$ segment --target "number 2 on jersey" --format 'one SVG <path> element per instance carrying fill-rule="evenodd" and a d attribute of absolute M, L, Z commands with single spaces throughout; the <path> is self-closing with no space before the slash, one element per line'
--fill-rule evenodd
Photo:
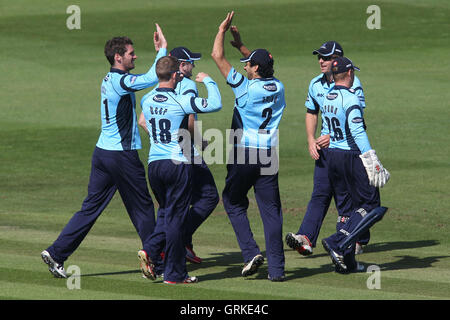
<path fill-rule="evenodd" d="M 259 128 L 258 134 L 259 133 L 266 134 L 270 133 L 270 130 L 267 130 L 265 129 L 272 117 L 272 109 L 270 108 L 264 108 L 262 112 L 262 117 L 265 118 L 266 118 L 262 123 Z"/>

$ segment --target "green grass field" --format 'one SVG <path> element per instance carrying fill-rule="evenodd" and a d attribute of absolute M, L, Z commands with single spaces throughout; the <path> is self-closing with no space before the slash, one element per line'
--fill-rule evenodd
<path fill-rule="evenodd" d="M 296 0 L 151 1 L 50 1 L 0 0 L 1 59 L 0 70 L 2 74 L 0 135 L 0 299 L 163 299 L 190 300 L 387 299 L 450 299 L 450 95 L 448 75 L 450 71 L 450 3 L 446 0 L 404 0 L 374 1 Z M 155 56 L 152 39 L 155 21 L 161 25 L 171 48 L 183 45 L 204 55 L 193 72 L 206 71 L 217 81 L 223 97 L 223 111 L 202 117 L 203 129 L 218 128 L 225 132 L 231 123 L 233 95 L 210 57 L 214 36 L 227 11 L 236 11 L 234 22 L 240 29 L 244 43 L 250 48 L 266 47 L 275 58 L 275 76 L 285 84 L 287 107 L 280 129 L 280 184 L 284 215 L 283 233 L 298 231 L 312 190 L 313 162 L 308 154 L 304 124 L 305 100 L 309 81 L 320 72 L 317 61 L 310 53 L 326 40 L 339 40 L 347 54 L 362 71 L 358 75 L 364 87 L 367 105 L 365 116 L 369 138 L 383 164 L 391 172 L 391 180 L 381 191 L 382 204 L 390 209 L 384 219 L 372 229 L 371 242 L 357 259 L 366 265 L 378 265 L 381 270 L 381 289 L 367 289 L 368 273 L 345 275 L 336 274 L 323 248 L 319 245 L 312 256 L 306 258 L 285 247 L 287 281 L 280 283 L 267 282 L 267 264 L 257 274 L 245 280 L 240 275 L 243 261 L 233 230 L 221 203 L 193 237 L 196 251 L 205 261 L 199 265 L 188 264 L 188 273 L 199 277 L 200 283 L 190 286 L 170 286 L 141 278 L 137 257 L 140 241 L 117 194 L 79 248 L 64 266 L 77 265 L 81 270 L 81 290 L 68 290 L 65 280 L 53 278 L 40 258 L 40 252 L 52 243 L 74 212 L 78 211 L 87 192 L 91 155 L 99 134 L 100 83 L 110 66 L 102 54 L 106 40 L 117 35 L 128 35 L 134 40 L 137 56 L 135 73 L 145 72 Z M 264 251 L 263 229 L 253 194 L 249 192 L 250 204 L 249 215 L 256 240 Z M 81 30 L 68 30 L 66 7 L 75 3 L 81 7 Z M 366 7 L 376 3 L 381 9 L 381 30 L 368 30 Z M 321 230 L 320 240 L 332 233 L 335 227 L 336 211 L 333 204 Z M 224 187 L 225 165 L 210 165 L 220 192 Z M 235 67 L 240 68 L 239 53 L 227 43 L 231 36 L 226 37 L 226 55 Z M 140 152 L 141 160 L 146 164 L 149 142 L 141 131 L 144 147 Z M 138 92 L 139 101 L 145 92 Z"/>

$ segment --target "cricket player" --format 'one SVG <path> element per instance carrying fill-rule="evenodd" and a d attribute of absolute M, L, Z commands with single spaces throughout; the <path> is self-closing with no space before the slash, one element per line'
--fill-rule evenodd
<path fill-rule="evenodd" d="M 191 222 L 190 210 L 193 194 L 194 171 L 191 161 L 191 136 L 188 130 L 189 114 L 213 112 L 221 109 L 221 97 L 216 83 L 206 73 L 199 73 L 196 78 L 196 82 L 203 82 L 208 90 L 208 99 L 176 94 L 175 90 L 177 83 L 182 80 L 183 75 L 179 69 L 180 63 L 176 57 L 170 56 L 160 59 L 157 63 L 156 70 L 159 81 L 159 86 L 143 97 L 141 103 L 149 134 L 151 147 L 149 153 L 148 174 L 151 187 L 160 207 L 155 231 L 151 238 L 149 250 L 141 250 L 138 254 L 141 261 L 141 269 L 147 278 L 156 279 L 158 268 L 162 265 L 160 253 L 164 250 L 164 282 L 169 284 L 186 283 L 196 283 L 198 279 L 187 274 L 186 265 L 186 251 L 185 247 L 186 231 Z"/>
<path fill-rule="evenodd" d="M 160 27 L 156 24 L 157 30 L 154 34 L 153 40 L 157 55 L 154 63 L 147 73 L 138 75 L 128 73 L 133 69 L 137 58 L 132 41 L 127 37 L 116 37 L 106 42 L 104 53 L 112 67 L 102 81 L 100 106 L 101 118 L 101 132 L 92 157 L 92 165 L 88 189 L 88 194 L 83 203 L 81 210 L 75 213 L 54 243 L 41 253 L 42 260 L 48 265 L 49 270 L 55 277 L 66 278 L 66 274 L 63 266 L 64 262 L 78 247 L 94 224 L 96 220 L 106 207 L 118 189 L 130 218 L 139 235 L 144 249 L 148 250 L 150 238 L 155 226 L 154 206 L 148 190 L 145 174 L 145 170 L 140 160 L 137 150 L 142 147 L 137 124 L 135 105 L 135 92 L 157 84 L 157 78 L 155 70 L 156 61 L 167 54 L 167 42 Z"/>
<path fill-rule="evenodd" d="M 196 140 L 193 142 L 192 158 L 193 172 L 193 188 L 192 203 L 189 214 L 191 218 L 186 228 L 186 259 L 192 263 L 201 263 L 202 259 L 196 255 L 193 249 L 192 237 L 194 233 L 198 228 L 208 217 L 216 207 L 220 199 L 218 193 L 214 178 L 211 172 L 203 159 L 195 147 Z M 186 95 L 192 97 L 198 97 L 198 90 L 195 81 L 191 80 L 193 68 L 195 67 L 195 61 L 201 60 L 201 54 L 192 52 L 187 47 L 177 47 L 169 52 L 169 56 L 176 57 L 180 62 L 180 71 L 183 75 L 182 80 L 176 84 L 175 92 L 179 95 Z M 196 137 L 198 141 L 198 147 L 202 148 L 206 147 L 208 142 L 201 138 L 201 134 L 196 126 L 196 114 L 189 114 L 188 128 L 192 138 Z M 145 119 L 142 112 L 139 123 L 148 133 Z"/>
<path fill-rule="evenodd" d="M 313 55 L 317 55 L 318 60 L 321 71 L 321 74 L 312 79 L 309 86 L 307 98 L 305 103 L 306 109 L 305 121 L 308 144 L 308 149 L 311 156 L 315 161 L 314 176 L 314 185 L 312 195 L 302 222 L 297 233 L 288 233 L 286 236 L 286 242 L 289 247 L 296 250 L 302 255 L 306 256 L 312 254 L 324 219 L 328 210 L 333 194 L 328 175 L 328 167 L 327 163 L 328 155 L 328 146 L 330 142 L 330 135 L 324 124 L 326 120 L 323 114 L 321 114 L 322 126 L 320 137 L 316 139 L 315 135 L 318 123 L 318 114 L 327 94 L 335 85 L 331 69 L 332 59 L 343 56 L 344 52 L 340 44 L 335 41 L 327 41 L 321 45 L 319 49 L 313 51 Z M 361 108 L 365 109 L 365 99 L 363 89 L 360 81 L 355 75 L 353 84 L 350 89 L 356 95 L 360 102 Z M 366 245 L 369 241 L 370 235 L 368 231 L 365 236 L 360 239 L 355 249 L 357 253 L 362 253 L 362 244 Z M 342 218 L 338 216 L 338 220 Z"/>
<path fill-rule="evenodd" d="M 321 241 L 336 267 L 336 271 L 342 273 L 361 271 L 365 268 L 358 264 L 355 259 L 354 243 L 340 250 L 339 243 L 352 233 L 361 221 L 372 216 L 372 211 L 380 206 L 380 200 L 379 187 L 383 187 L 390 177 L 389 173 L 381 164 L 375 152 L 372 148 L 366 133 L 361 102 L 358 96 L 351 90 L 354 80 L 354 70 L 359 70 L 348 58 L 338 57 L 332 61 L 332 69 L 335 85 L 324 97 L 323 103 L 320 109 L 325 120 L 324 127 L 330 135 L 330 144 L 328 148 L 328 174 L 336 203 L 336 207 L 341 218 L 337 226 L 337 232 Z"/>
<path fill-rule="evenodd" d="M 237 72 L 226 59 L 224 53 L 224 39 L 226 31 L 230 28 L 234 12 L 230 12 L 220 25 L 213 47 L 212 56 L 220 71 L 235 94 L 235 104 L 233 114 L 232 128 L 234 132 L 231 137 L 234 145 L 227 166 L 226 184 L 222 194 L 224 206 L 234 230 L 244 259 L 244 266 L 242 270 L 242 276 L 246 277 L 255 273 L 264 262 L 264 258 L 253 236 L 247 215 L 247 211 L 249 203 L 247 196 L 249 190 L 253 187 L 264 227 L 265 241 L 268 264 L 268 279 L 272 281 L 281 281 L 285 280 L 284 267 L 285 261 L 282 236 L 282 212 L 278 182 L 278 166 L 276 152 L 278 127 L 285 107 L 284 86 L 279 80 L 273 77 L 273 57 L 266 49 L 256 49 L 240 61 L 245 63 L 244 69 L 247 73 L 247 77 Z M 268 171 L 264 170 L 274 166 L 276 170 Z"/>

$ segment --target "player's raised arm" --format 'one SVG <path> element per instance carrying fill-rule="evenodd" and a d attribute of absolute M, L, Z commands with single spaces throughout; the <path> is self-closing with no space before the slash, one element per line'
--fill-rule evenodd
<path fill-rule="evenodd" d="M 239 50 L 244 57 L 248 57 L 249 56 L 251 52 L 243 43 L 241 39 L 240 33 L 237 27 L 235 26 L 231 26 L 230 29 L 230 31 L 233 37 L 233 39 L 234 40 L 230 41 L 231 45 Z"/>
<path fill-rule="evenodd" d="M 128 94 L 126 93 L 142 90 L 155 85 L 159 82 L 156 73 L 156 62 L 162 57 L 167 55 L 167 42 L 161 29 L 157 23 L 156 25 L 156 31 L 153 35 L 153 40 L 155 48 L 157 54 L 153 63 L 147 73 L 137 75 L 133 74 L 127 74 L 122 77 L 120 81 L 120 88 L 115 88 L 122 94 Z"/>
<path fill-rule="evenodd" d="M 224 76 L 226 79 L 231 69 L 231 65 L 225 57 L 224 50 L 224 39 L 226 31 L 230 28 L 232 20 L 234 15 L 234 11 L 230 12 L 232 13 L 227 13 L 227 16 L 220 25 L 214 42 L 213 49 L 211 55 L 223 76 Z"/>
<path fill-rule="evenodd" d="M 199 82 L 203 82 L 207 89 L 208 93 L 208 99 L 203 98 L 199 98 L 191 97 L 190 102 L 193 113 L 201 113 L 214 112 L 219 110 L 222 108 L 221 97 L 220 92 L 217 85 L 211 77 L 207 73 L 201 72 L 197 74 L 195 81 Z"/>
<path fill-rule="evenodd" d="M 156 32 L 155 30 L 153 39 L 154 43 L 155 49 L 157 52 L 162 48 L 167 49 L 167 42 L 161 28 L 160 27 L 157 23 L 155 23 L 156 27 Z"/>

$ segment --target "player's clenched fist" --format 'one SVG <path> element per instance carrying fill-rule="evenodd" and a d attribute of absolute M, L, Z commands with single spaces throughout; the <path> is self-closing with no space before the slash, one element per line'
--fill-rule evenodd
<path fill-rule="evenodd" d="M 203 82 L 204 78 L 209 77 L 209 75 L 203 72 L 199 72 L 196 77 L 195 81 L 199 82 Z"/>

